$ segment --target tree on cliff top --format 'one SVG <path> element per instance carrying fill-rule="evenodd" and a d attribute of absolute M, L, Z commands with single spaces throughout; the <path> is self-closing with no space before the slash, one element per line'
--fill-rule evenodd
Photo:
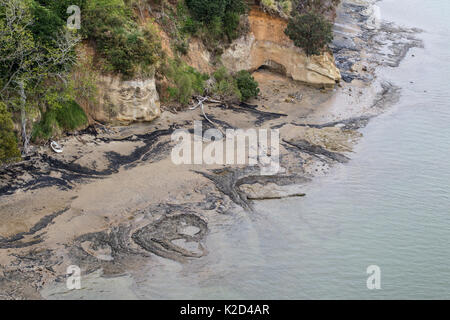
<path fill-rule="evenodd" d="M 324 49 L 326 45 L 330 43 L 333 39 L 332 24 L 325 19 L 322 15 L 313 12 L 309 12 L 304 14 L 298 15 L 298 14 L 289 19 L 288 25 L 284 33 L 292 40 L 293 40 L 295 45 L 303 49 L 308 56 L 320 54 Z"/>
<path fill-rule="evenodd" d="M 205 35 L 204 40 L 215 43 L 224 39 L 225 35 L 230 41 L 238 37 L 238 29 L 240 22 L 240 16 L 247 10 L 247 6 L 244 0 L 186 0 L 185 3 L 194 21 L 188 20 L 188 29 L 196 29 L 197 27 L 191 28 L 195 25 L 203 25 L 205 31 Z"/>
<path fill-rule="evenodd" d="M 294 8 L 296 12 L 300 14 L 313 11 L 324 15 L 333 11 L 336 6 L 340 3 L 340 0 L 294 0 L 293 3 Z"/>
<path fill-rule="evenodd" d="M 54 87 L 54 83 L 63 83 L 67 73 L 75 61 L 76 56 L 73 49 L 80 39 L 69 31 L 65 32 L 63 27 L 54 31 L 53 37 L 47 37 L 48 30 L 53 30 L 52 16 L 45 8 L 41 8 L 37 2 L 30 0 L 0 0 L 0 98 L 10 110 L 21 111 L 21 125 L 23 149 L 23 153 L 27 154 L 31 135 L 29 131 L 29 113 L 36 113 L 39 104 Z M 45 26 L 41 23 L 51 23 Z"/>

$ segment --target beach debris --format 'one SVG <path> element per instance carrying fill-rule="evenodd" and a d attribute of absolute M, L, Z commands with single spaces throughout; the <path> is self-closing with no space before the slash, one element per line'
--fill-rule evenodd
<path fill-rule="evenodd" d="M 63 147 L 56 142 L 55 141 L 51 141 L 50 146 L 53 151 L 57 153 L 62 153 L 63 151 Z"/>
<path fill-rule="evenodd" d="M 203 245 L 204 240 L 208 230 L 206 221 L 192 213 L 182 213 L 177 215 L 165 216 L 159 220 L 149 224 L 133 233 L 132 238 L 134 242 L 146 251 L 150 252 L 162 257 L 182 262 L 189 258 L 199 258 L 207 254 L 207 250 Z"/>
<path fill-rule="evenodd" d="M 204 118 L 215 127 L 223 134 L 224 134 L 223 130 L 219 127 L 218 126 L 218 125 L 208 118 L 204 110 L 204 102 L 217 103 L 222 104 L 223 102 L 209 98 L 208 96 L 203 97 L 201 96 L 196 97 L 196 98 L 198 101 L 197 105 L 193 106 L 195 107 L 190 108 L 190 110 L 194 110 L 198 108 L 200 106 Z"/>

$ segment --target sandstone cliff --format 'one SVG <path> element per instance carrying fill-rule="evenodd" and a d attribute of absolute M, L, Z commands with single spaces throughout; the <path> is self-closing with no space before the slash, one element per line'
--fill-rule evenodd
<path fill-rule="evenodd" d="M 127 123 L 137 121 L 150 121 L 158 117 L 161 114 L 159 96 L 156 87 L 154 77 L 143 79 L 138 79 L 127 81 L 123 81 L 117 76 L 108 76 L 104 75 L 99 77 L 97 85 L 99 90 L 98 95 L 98 105 L 91 107 L 90 114 L 92 118 L 100 122 L 114 122 Z"/>
<path fill-rule="evenodd" d="M 72 81 L 83 84 L 79 90 L 91 91 L 90 94 L 92 100 L 86 102 L 86 97 L 82 98 L 83 94 L 78 97 L 77 101 L 82 107 L 89 118 L 104 124 L 127 124 L 138 121 L 151 121 L 160 116 L 160 98 L 156 86 L 155 76 L 147 76 L 144 78 L 137 78 L 126 81 L 118 74 L 104 74 L 99 70 L 95 70 L 93 59 L 95 55 L 95 49 L 85 43 L 79 47 L 77 53 L 79 62 L 72 74 Z M 85 83 L 94 83 L 95 89 L 91 88 L 87 90 L 83 87 Z"/>
<path fill-rule="evenodd" d="M 271 15 L 260 10 L 257 6 L 253 6 L 248 16 L 249 28 L 249 33 L 244 35 L 233 42 L 231 46 L 226 50 L 222 56 L 222 62 L 229 69 L 233 71 L 246 70 L 253 71 L 264 66 L 273 69 L 286 75 L 298 81 L 317 86 L 330 87 L 340 80 L 340 73 L 335 65 L 333 56 L 327 52 L 319 56 L 308 57 L 300 48 L 296 47 L 293 43 L 284 33 L 287 23 L 287 21 L 279 17 Z"/>
<path fill-rule="evenodd" d="M 285 19 L 267 13 L 261 10 L 259 6 L 252 6 L 248 16 L 248 32 L 233 42 L 224 52 L 221 57 L 222 64 L 231 71 L 236 72 L 242 70 L 254 71 L 262 67 L 266 67 L 293 79 L 311 85 L 321 87 L 333 87 L 341 78 L 340 72 L 335 65 L 333 55 L 327 52 L 319 56 L 313 56 L 309 57 L 288 38 L 284 33 L 287 23 Z M 90 107 L 87 111 L 92 118 L 103 123 L 128 123 L 138 121 L 151 121 L 160 115 L 160 102 L 154 78 L 128 81 L 121 80 L 119 76 L 108 76 L 104 75 L 99 77 L 97 85 L 99 90 L 98 104 Z M 215 68 L 212 62 L 212 56 L 200 39 L 190 38 L 188 53 L 180 58 L 201 72 L 211 74 Z M 173 57 L 169 36 L 159 26 L 163 49 L 169 57 Z"/>

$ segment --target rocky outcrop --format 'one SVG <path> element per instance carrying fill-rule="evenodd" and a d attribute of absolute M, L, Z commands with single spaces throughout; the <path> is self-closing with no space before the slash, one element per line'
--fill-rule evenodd
<path fill-rule="evenodd" d="M 232 44 L 222 55 L 222 62 L 229 69 L 233 71 L 245 70 L 254 71 L 261 67 L 266 67 L 282 73 L 290 77 L 295 80 L 318 86 L 330 87 L 340 80 L 340 73 L 335 65 L 333 56 L 327 52 L 319 56 L 314 56 L 308 57 L 300 48 L 296 47 L 290 39 L 285 35 L 284 31 L 287 25 L 287 21 L 281 18 L 267 14 L 256 7 L 253 7 L 248 16 L 250 32 L 236 40 Z"/>
<path fill-rule="evenodd" d="M 104 75 L 99 77 L 97 85 L 98 89 L 98 105 L 90 107 L 89 113 L 92 118 L 103 123 L 127 123 L 139 121 L 151 121 L 160 116 L 160 102 L 154 78 L 138 79 L 127 81 L 123 81 L 119 76 L 108 76 Z"/>

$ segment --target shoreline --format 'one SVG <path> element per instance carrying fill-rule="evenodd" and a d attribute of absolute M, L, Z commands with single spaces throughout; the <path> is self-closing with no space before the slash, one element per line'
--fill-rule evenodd
<path fill-rule="evenodd" d="M 325 175 L 331 167 L 344 160 L 362 135 L 357 131 L 373 117 L 381 113 L 398 99 L 400 89 L 376 77 L 377 66 L 397 66 L 410 47 L 420 45 L 416 39 L 404 44 L 403 50 L 395 50 L 392 59 L 382 62 L 378 53 L 366 56 L 367 52 L 356 50 L 338 38 L 333 47 L 337 63 L 349 79 L 354 76 L 352 83 L 344 83 L 334 92 L 325 92 L 302 85 L 276 74 L 260 70 L 254 75 L 260 82 L 262 95 L 252 103 L 259 106 L 255 109 L 242 105 L 227 109 L 208 105 L 206 111 L 209 118 L 224 128 L 279 128 L 281 139 L 281 165 L 286 172 L 276 176 L 262 177 L 257 175 L 258 168 L 175 166 L 170 160 L 170 134 L 177 128 L 192 128 L 192 121 L 203 119 L 199 111 L 185 111 L 175 114 L 165 111 L 160 119 L 150 124 L 116 128 L 96 136 L 86 135 L 64 139 L 65 152 L 58 156 L 43 150 L 40 158 L 8 168 L 10 177 L 19 182 L 2 191 L 0 211 L 5 222 L 0 231 L 0 272 L 3 276 L 0 285 L 7 293 L 18 290 L 24 298 L 38 297 L 41 289 L 51 286 L 56 282 L 65 282 L 65 268 L 72 264 L 79 265 L 85 275 L 101 269 L 104 275 L 138 274 L 140 264 L 159 259 L 154 255 L 183 263 L 207 255 L 207 248 L 202 247 L 208 232 L 208 220 L 221 219 L 231 210 L 252 213 L 252 197 L 279 197 L 302 192 L 302 185 L 319 175 Z M 383 24 L 377 30 L 364 29 L 359 25 L 361 34 L 352 31 L 354 45 L 364 45 L 364 41 L 379 41 L 381 36 L 400 41 L 416 32 Z M 339 24 L 357 30 L 351 22 L 366 9 L 353 3 L 362 1 L 346 1 L 340 9 Z M 172 243 L 180 239 L 198 244 L 199 249 Z M 303 94 L 300 101 L 292 101 L 289 95 L 299 91 Z M 196 233 L 179 231 L 186 226 L 195 228 Z M 366 45 L 365 51 L 376 49 Z M 354 61 L 352 65 L 341 62 Z"/>

